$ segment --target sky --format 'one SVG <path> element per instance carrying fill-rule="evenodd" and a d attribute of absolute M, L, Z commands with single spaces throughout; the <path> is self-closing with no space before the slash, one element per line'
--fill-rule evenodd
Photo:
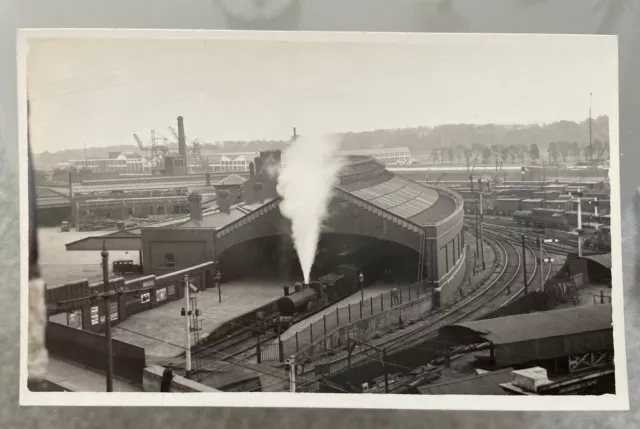
<path fill-rule="evenodd" d="M 561 120 L 585 120 L 589 115 L 589 95 L 592 91 L 592 116 L 617 114 L 617 54 L 615 38 L 598 36 L 451 35 L 435 34 L 390 41 L 379 35 L 376 42 L 358 40 L 346 43 L 338 37 L 310 41 L 293 35 L 287 40 L 164 39 L 142 38 L 55 38 L 30 40 L 27 67 L 28 90 L 31 107 L 31 136 L 34 153 L 134 143 L 134 132 L 147 144 L 152 130 L 171 139 L 170 126 L 177 128 L 177 116 L 184 116 L 186 138 L 209 142 L 231 140 L 289 139 L 295 126 L 300 135 L 437 125 L 452 123 L 546 123 Z"/>

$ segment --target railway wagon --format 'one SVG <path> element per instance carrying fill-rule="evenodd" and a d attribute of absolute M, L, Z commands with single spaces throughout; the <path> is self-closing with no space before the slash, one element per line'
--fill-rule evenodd
<path fill-rule="evenodd" d="M 560 194 L 560 192 L 548 191 L 538 191 L 533 193 L 533 198 L 547 200 L 556 200 Z"/>
<path fill-rule="evenodd" d="M 520 205 L 520 209 L 524 211 L 531 210 L 543 207 L 543 200 L 541 199 L 525 199 L 521 201 Z"/>
<path fill-rule="evenodd" d="M 569 200 L 565 199 L 559 199 L 557 200 L 549 200 L 545 201 L 543 205 L 547 208 L 550 209 L 562 210 L 563 211 L 569 210 L 573 209 L 572 204 Z"/>
<path fill-rule="evenodd" d="M 503 215 L 511 215 L 515 212 L 521 210 L 521 198 L 496 198 L 495 201 L 495 210 L 496 214 Z"/>
<path fill-rule="evenodd" d="M 567 220 L 565 216 L 563 210 L 551 209 L 537 208 L 532 210 L 532 220 L 533 224 L 540 227 L 549 228 L 558 228 L 562 229 L 567 227 Z"/>
<path fill-rule="evenodd" d="M 463 196 L 464 208 L 465 213 L 471 214 L 475 214 L 476 210 L 479 209 L 479 193 L 469 193 L 471 192 L 464 193 L 460 192 L 461 196 Z M 494 205 L 495 203 L 494 198 L 491 194 L 485 193 L 482 197 L 482 212 L 486 214 L 492 214 L 494 211 Z"/>

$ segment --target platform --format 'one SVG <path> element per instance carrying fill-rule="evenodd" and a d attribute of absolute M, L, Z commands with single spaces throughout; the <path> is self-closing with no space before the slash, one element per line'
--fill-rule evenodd
<path fill-rule="evenodd" d="M 133 315 L 117 325 L 113 329 L 113 338 L 119 340 L 145 348 L 147 365 L 165 363 L 171 358 L 178 356 L 183 353 L 186 346 L 185 324 L 184 317 L 179 314 L 184 305 L 184 300 L 170 302 L 162 306 Z M 197 295 L 197 305 L 201 312 L 202 328 L 200 335 L 201 340 L 224 323 L 280 298 L 283 294 L 282 283 L 273 281 L 245 279 L 222 284 L 222 303 L 218 303 L 218 288 L 209 289 Z"/>

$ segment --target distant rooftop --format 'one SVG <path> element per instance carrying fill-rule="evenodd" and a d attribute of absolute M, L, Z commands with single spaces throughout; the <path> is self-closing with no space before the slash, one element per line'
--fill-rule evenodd
<path fill-rule="evenodd" d="M 243 184 L 248 180 L 236 174 L 231 174 L 231 175 L 217 182 L 216 185 L 241 185 Z"/>

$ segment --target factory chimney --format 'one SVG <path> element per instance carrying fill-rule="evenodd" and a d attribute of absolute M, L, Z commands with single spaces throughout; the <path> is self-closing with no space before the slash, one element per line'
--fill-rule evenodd
<path fill-rule="evenodd" d="M 201 204 L 202 198 L 200 194 L 194 192 L 188 196 L 188 200 L 191 220 L 195 220 L 200 221 L 202 220 L 202 209 Z"/>
<path fill-rule="evenodd" d="M 177 118 L 178 122 L 178 136 L 179 154 L 183 156 L 186 156 L 186 142 L 184 128 L 183 118 L 184 117 L 180 116 Z"/>
<path fill-rule="evenodd" d="M 227 189 L 222 189 L 217 192 L 217 201 L 218 207 L 221 213 L 222 212 L 228 214 L 230 214 L 230 210 L 231 206 L 230 199 L 229 197 L 230 193 Z"/>

